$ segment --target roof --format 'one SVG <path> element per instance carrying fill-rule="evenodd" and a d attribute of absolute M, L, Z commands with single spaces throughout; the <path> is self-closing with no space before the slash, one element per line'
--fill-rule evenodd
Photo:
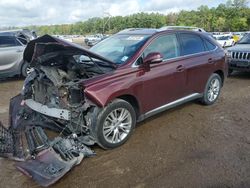
<path fill-rule="evenodd" d="M 126 29 L 119 32 L 118 34 L 135 34 L 136 36 L 136 34 L 140 35 L 138 34 L 145 35 L 152 35 L 158 32 L 158 29 L 150 28 L 128 28 L 130 29 Z"/>
<path fill-rule="evenodd" d="M 161 28 L 160 27 L 159 31 L 170 30 L 188 30 L 202 32 L 206 32 L 204 29 L 196 27 L 188 26 L 165 26 Z"/>
<path fill-rule="evenodd" d="M 132 34 L 137 35 L 135 34 L 142 35 L 152 35 L 156 33 L 165 31 L 170 30 L 184 30 L 200 32 L 205 33 L 207 32 L 204 29 L 195 27 L 183 26 L 166 26 L 158 29 L 152 28 L 129 28 L 121 31 L 117 34 Z"/>
<path fill-rule="evenodd" d="M 26 37 L 30 38 L 31 39 L 37 38 L 35 31 L 31 31 L 28 29 L 15 29 L 17 30 L 12 30 L 0 31 L 0 36 L 17 36 L 21 34 L 25 36 Z"/>
<path fill-rule="evenodd" d="M 8 31 L 0 31 L 0 36 L 15 36 L 16 32 Z"/>

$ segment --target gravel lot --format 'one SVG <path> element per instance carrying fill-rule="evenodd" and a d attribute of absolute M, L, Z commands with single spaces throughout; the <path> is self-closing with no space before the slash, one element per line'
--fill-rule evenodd
<path fill-rule="evenodd" d="M 204 188 L 234 187 L 239 188 L 250 187 L 250 73 L 237 73 L 227 79 L 220 97 L 217 103 L 212 106 L 203 106 L 198 103 L 194 102 L 189 103 L 155 116 L 139 124 L 135 130 L 133 135 L 127 143 L 121 147 L 110 151 L 105 151 L 96 146 L 93 149 L 97 152 L 97 156 L 92 158 L 86 159 L 52 187 L 57 188 L 104 187 L 134 187 L 138 188 L 149 187 L 206 187 Z M 13 166 L 14 162 L 4 159 L 0 159 L 0 187 L 4 188 L 23 187 L 21 188 L 38 187 L 33 181 L 16 170 Z M 8 122 L 8 109 L 9 99 L 17 94 L 21 89 L 23 80 L 15 79 L 9 79 L 0 83 L 0 118 L 6 126 Z"/>

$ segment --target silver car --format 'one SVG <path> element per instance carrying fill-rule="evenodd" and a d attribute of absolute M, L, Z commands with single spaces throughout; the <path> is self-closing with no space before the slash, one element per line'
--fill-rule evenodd
<path fill-rule="evenodd" d="M 36 37 L 32 35 L 32 33 L 27 30 L 16 30 L 14 31 L 0 31 L 0 78 L 3 77 L 9 77 L 17 75 L 21 75 L 25 77 L 26 77 L 28 73 L 32 70 L 28 65 L 28 63 L 23 61 L 23 53 L 27 43 Z"/>

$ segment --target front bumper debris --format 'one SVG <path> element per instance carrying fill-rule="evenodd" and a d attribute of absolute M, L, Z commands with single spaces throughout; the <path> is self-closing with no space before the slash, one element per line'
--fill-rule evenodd
<path fill-rule="evenodd" d="M 37 102 L 32 99 L 27 99 L 26 101 L 25 99 L 25 104 L 29 107 L 35 111 L 48 116 L 65 120 L 70 120 L 70 111 L 65 109 L 49 108 L 47 106 Z"/>
<path fill-rule="evenodd" d="M 13 136 L 11 132 L 3 126 L 1 122 L 0 123 L 0 157 L 12 157 L 13 153 Z"/>
<path fill-rule="evenodd" d="M 26 175 L 34 179 L 40 186 L 48 186 L 56 182 L 68 172 L 72 168 L 80 163 L 84 157 L 90 157 L 96 154 L 84 144 L 85 140 L 73 133 L 71 134 L 63 135 L 63 129 L 58 136 L 51 139 L 47 136 L 46 128 L 51 127 L 46 124 L 48 122 L 39 122 L 35 117 L 34 111 L 27 113 L 23 104 L 22 96 L 19 95 L 11 99 L 10 104 L 10 124 L 9 128 L 4 127 L 0 121 L 0 156 L 10 158 L 20 162 L 15 163 L 16 168 Z M 57 126 L 58 131 L 60 130 Z"/>

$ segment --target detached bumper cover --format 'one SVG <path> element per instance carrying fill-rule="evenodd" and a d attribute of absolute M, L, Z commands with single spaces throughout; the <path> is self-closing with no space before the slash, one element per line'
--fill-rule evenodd
<path fill-rule="evenodd" d="M 34 160 L 31 159 L 27 161 L 18 163 L 16 165 L 17 169 L 18 169 L 26 175 L 33 178 L 39 185 L 44 186 L 48 186 L 56 182 L 57 181 L 69 171 L 73 166 L 77 164 L 78 160 L 79 159 L 75 158 L 70 161 L 63 161 L 54 150 L 50 148 L 50 149 L 45 150 L 37 155 L 37 158 Z"/>
<path fill-rule="evenodd" d="M 21 106 L 22 96 L 19 95 L 11 99 L 10 106 L 10 124 L 9 128 L 5 128 L 0 121 L 0 157 L 7 157 L 21 162 L 17 162 L 15 166 L 19 170 L 36 181 L 40 186 L 48 186 L 56 182 L 66 174 L 72 168 L 80 163 L 84 157 L 90 157 L 96 154 L 84 144 L 84 140 L 73 133 L 69 135 L 65 136 L 61 134 L 53 139 L 49 139 L 44 129 L 46 127 L 46 122 L 43 122 L 45 125 L 41 127 L 41 123 L 34 114 L 32 117 L 32 110 L 28 111 L 25 111 L 25 106 Z M 36 108 L 38 104 L 32 103 L 32 101 L 28 101 L 28 103 L 30 108 L 35 108 L 40 112 L 46 108 L 40 109 Z M 63 116 L 63 118 L 67 118 L 69 116 Z M 54 117 L 56 113 L 53 112 Z"/>

